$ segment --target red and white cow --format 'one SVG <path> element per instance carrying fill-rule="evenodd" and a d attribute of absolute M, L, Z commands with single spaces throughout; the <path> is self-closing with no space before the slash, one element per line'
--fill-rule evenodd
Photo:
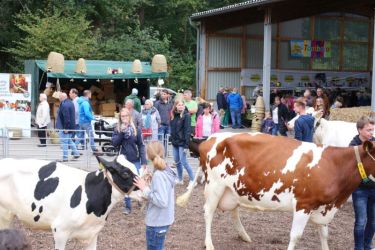
<path fill-rule="evenodd" d="M 97 156 L 99 162 L 104 166 L 104 170 L 89 173 L 85 171 L 69 167 L 60 163 L 32 159 L 18 160 L 9 158 L 0 160 L 0 188 L 1 192 L 0 199 L 0 229 L 9 228 L 14 216 L 34 229 L 52 230 L 55 243 L 55 249 L 64 250 L 68 239 L 75 238 L 85 242 L 90 250 L 96 249 L 97 236 L 105 224 L 107 216 L 116 203 L 122 200 L 125 193 L 131 192 L 134 187 L 133 180 L 137 173 L 135 166 L 120 155 L 115 161 L 109 162 Z"/>
<path fill-rule="evenodd" d="M 235 226 L 241 238 L 246 241 L 251 242 L 241 223 L 239 215 L 239 207 L 247 208 L 251 210 L 272 211 L 288 211 L 293 212 L 293 219 L 288 250 L 294 249 L 308 221 L 312 222 L 318 226 L 322 249 L 328 250 L 328 224 L 333 218 L 335 213 L 346 201 L 351 194 L 358 186 L 361 180 L 353 147 L 342 148 L 326 146 L 321 146 L 311 143 L 307 143 L 284 137 L 279 137 L 263 134 L 239 133 L 220 133 L 212 136 L 200 145 L 200 164 L 206 177 L 205 196 L 206 201 L 204 206 L 206 229 L 205 245 L 207 249 L 212 250 L 211 227 L 214 212 L 218 208 L 224 211 L 232 211 Z M 372 180 L 375 175 L 375 153 L 374 144 L 367 142 L 359 148 L 360 157 L 367 173 Z M 185 206 L 192 192 L 193 188 L 176 200 L 178 205 Z"/>

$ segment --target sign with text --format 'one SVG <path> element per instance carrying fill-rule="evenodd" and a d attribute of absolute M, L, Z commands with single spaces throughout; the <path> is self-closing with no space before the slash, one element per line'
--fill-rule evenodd
<path fill-rule="evenodd" d="M 328 71 L 324 72 L 320 71 L 308 71 L 286 70 L 271 70 L 271 86 L 290 88 L 303 87 L 307 86 L 322 85 L 326 84 L 331 87 L 349 87 L 368 88 L 370 84 L 370 72 L 344 72 Z M 255 87 L 263 84 L 263 69 L 241 69 L 241 86 L 246 86 Z"/>
<path fill-rule="evenodd" d="M 306 57 L 311 58 L 330 58 L 331 56 L 331 42 L 329 41 L 315 40 L 290 40 L 291 57 L 298 58 Z"/>
<path fill-rule="evenodd" d="M 24 129 L 23 136 L 27 136 L 30 134 L 31 118 L 31 97 L 30 93 L 31 89 L 31 74 L 8 74 L 0 73 L 0 119 L 0 128 L 17 128 Z"/>

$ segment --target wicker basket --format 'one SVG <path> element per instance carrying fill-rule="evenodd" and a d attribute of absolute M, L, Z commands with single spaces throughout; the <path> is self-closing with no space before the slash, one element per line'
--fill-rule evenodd
<path fill-rule="evenodd" d="M 8 129 L 8 134 L 10 139 L 21 139 L 22 137 L 22 129 L 20 128 L 10 127 L 6 128 Z"/>
<path fill-rule="evenodd" d="M 81 58 L 80 57 L 77 61 L 76 67 L 75 68 L 75 72 L 81 74 L 86 74 L 87 72 L 86 62 L 85 59 Z"/>
<path fill-rule="evenodd" d="M 164 55 L 158 54 L 154 56 L 152 60 L 152 72 L 157 72 L 155 73 L 162 72 L 167 72 L 167 64 L 166 57 Z"/>
<path fill-rule="evenodd" d="M 64 55 L 56 52 L 50 52 L 48 56 L 47 63 L 47 70 L 51 72 L 64 73 Z"/>
<path fill-rule="evenodd" d="M 60 142 L 60 140 L 58 132 L 54 130 L 50 130 L 52 131 L 49 131 L 49 135 L 51 144 L 59 144 Z"/>
<path fill-rule="evenodd" d="M 132 66 L 132 73 L 142 73 L 143 71 L 142 65 L 140 60 L 137 59 L 133 61 Z"/>

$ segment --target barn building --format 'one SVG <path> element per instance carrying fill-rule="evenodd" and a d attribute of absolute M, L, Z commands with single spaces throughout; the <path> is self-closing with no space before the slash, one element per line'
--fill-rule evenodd
<path fill-rule="evenodd" d="M 354 91 L 359 91 L 365 94 L 370 92 L 371 84 L 375 82 L 372 73 L 374 69 L 373 56 L 375 1 L 371 0 L 313 0 L 251 0 L 237 4 L 193 14 L 190 18 L 191 23 L 197 30 L 197 89 L 202 97 L 209 100 L 214 100 L 219 86 L 238 87 L 243 95 L 250 98 L 255 87 L 262 87 L 267 110 L 269 106 L 270 92 L 275 89 L 285 91 L 300 92 L 305 88 L 314 88 L 319 85 L 327 88 L 343 90 L 347 92 Z M 372 91 L 372 101 L 375 96 Z"/>

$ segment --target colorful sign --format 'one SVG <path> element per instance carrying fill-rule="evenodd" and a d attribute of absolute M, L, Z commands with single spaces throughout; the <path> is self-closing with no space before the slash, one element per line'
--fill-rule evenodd
<path fill-rule="evenodd" d="M 329 41 L 315 40 L 291 40 L 290 43 L 291 53 L 291 57 L 300 58 L 304 57 L 313 58 L 330 58 L 331 56 L 331 42 Z"/>
<path fill-rule="evenodd" d="M 0 74 L 0 128 L 19 128 L 23 129 L 23 136 L 30 136 L 31 118 L 31 97 L 30 93 L 31 89 L 31 74 Z"/>

